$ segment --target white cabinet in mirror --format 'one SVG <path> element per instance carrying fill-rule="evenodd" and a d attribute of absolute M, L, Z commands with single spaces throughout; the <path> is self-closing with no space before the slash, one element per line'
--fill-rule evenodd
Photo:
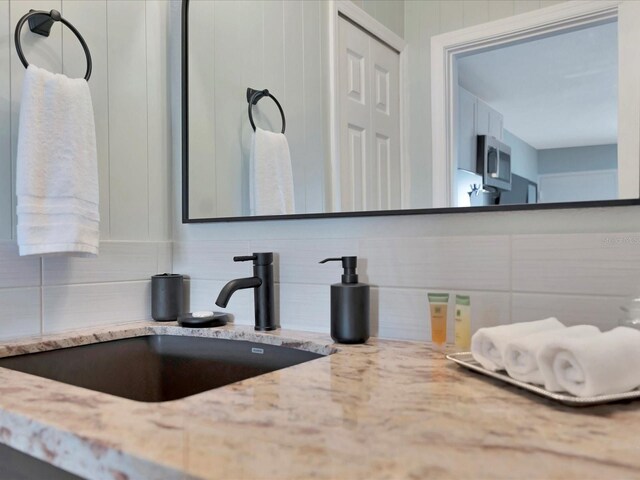
<path fill-rule="evenodd" d="M 401 214 L 438 212 L 451 207 L 518 208 L 549 208 L 554 202 L 590 202 L 583 205 L 637 202 L 640 176 L 640 96 L 634 86 L 640 84 L 639 61 L 630 66 L 626 59 L 640 58 L 640 1 L 564 2 L 486 23 L 491 14 L 462 1 L 363 0 L 183 1 L 183 222 L 277 218 L 286 212 L 304 216 Z M 280 101 L 286 120 L 285 137 L 289 155 L 282 154 L 281 115 L 275 103 L 266 97 L 252 107 L 255 127 L 271 132 L 279 148 L 266 151 L 262 140 L 254 144 L 255 133 L 249 121 L 246 88 L 266 89 Z M 269 196 L 269 217 L 255 217 L 257 187 L 277 193 Z M 516 0 L 505 0 L 514 13 L 522 11 Z M 273 168 L 274 176 L 255 175 Z"/>

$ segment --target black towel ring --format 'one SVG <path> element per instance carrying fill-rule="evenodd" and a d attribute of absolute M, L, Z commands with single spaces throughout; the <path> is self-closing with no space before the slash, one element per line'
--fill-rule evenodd
<path fill-rule="evenodd" d="M 256 131 L 256 127 L 253 119 L 252 112 L 252 106 L 256 104 L 262 98 L 266 96 L 271 98 L 276 104 L 280 112 L 282 120 L 282 129 L 281 131 L 284 135 L 286 124 L 285 116 L 281 106 L 277 99 L 267 89 L 261 90 L 256 90 L 251 88 L 247 88 L 246 94 L 248 103 L 248 112 L 250 123 L 254 131 Z"/>
<path fill-rule="evenodd" d="M 20 37 L 21 29 L 28 19 L 30 30 L 34 33 L 47 37 L 49 36 L 53 23 L 59 21 L 71 30 L 80 42 L 85 53 L 87 61 L 87 67 L 84 79 L 88 81 L 91 75 L 92 69 L 92 63 L 89 49 L 83 37 L 75 27 L 61 16 L 60 12 L 52 9 L 50 12 L 31 10 L 26 14 L 17 23 L 14 36 L 17 53 L 21 61 L 25 68 L 29 66 L 21 47 Z"/>

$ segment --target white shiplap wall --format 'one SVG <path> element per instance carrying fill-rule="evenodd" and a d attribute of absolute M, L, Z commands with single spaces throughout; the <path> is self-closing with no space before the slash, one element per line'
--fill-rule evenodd
<path fill-rule="evenodd" d="M 12 205 L 13 191 L 12 187 L 11 140 L 11 125 L 12 113 L 10 63 L 11 52 L 9 39 L 10 35 L 10 27 L 9 4 L 7 0 L 1 0 L 0 5 L 0 49 L 0 64 L 3 68 L 0 72 L 0 120 L 0 157 L 0 238 L 12 238 L 12 222 L 13 214 Z"/>
<path fill-rule="evenodd" d="M 395 0 L 350 0 L 355 4 L 361 8 L 371 16 L 386 26 L 399 36 L 404 38 L 405 7 L 404 2 Z"/>
<path fill-rule="evenodd" d="M 171 147 L 168 76 L 169 2 L 160 0 L 28 0 L 0 0 L 0 338 L 53 332 L 85 326 L 124 322 L 150 318 L 150 276 L 171 269 Z M 29 9 L 44 10 L 56 9 L 80 31 L 92 51 L 93 71 L 89 82 L 95 114 L 100 182 L 101 246 L 99 258 L 19 258 L 15 244 L 15 158 L 18 118 L 24 69 L 17 56 L 13 42 L 14 25 Z M 22 47 L 30 63 L 75 77 L 84 75 L 86 64 L 81 47 L 72 33 L 57 23 L 48 38 L 32 34 L 26 25 L 22 31 Z"/>
<path fill-rule="evenodd" d="M 206 1 L 192 1 L 189 8 L 190 24 L 190 118 L 191 126 L 190 155 L 190 210 L 193 218 L 249 215 L 248 173 L 251 130 L 247 112 L 246 88 L 269 89 L 282 104 L 287 120 L 286 134 L 290 147 L 294 179 L 296 212 L 324 212 L 325 199 L 324 180 L 325 149 L 323 140 L 325 121 L 323 94 L 327 77 L 323 56 L 322 34 L 324 2 L 313 0 L 301 2 L 251 0 L 247 1 L 219 0 L 214 2 Z M 254 120 L 259 127 L 278 131 L 281 127 L 280 115 L 274 103 L 267 99 L 254 106 Z"/>
<path fill-rule="evenodd" d="M 170 139 L 167 77 L 168 1 L 158 0 L 29 0 L 0 0 L 0 240 L 15 239 L 15 195 L 14 180 L 18 117 L 24 68 L 16 54 L 13 42 L 13 30 L 19 18 L 31 9 L 46 10 L 56 9 L 80 31 L 90 48 L 93 61 L 93 72 L 89 83 L 95 112 L 100 181 L 101 238 L 105 240 L 165 240 L 170 238 L 170 172 L 169 163 Z M 84 75 L 86 64 L 82 49 L 72 33 L 57 23 L 48 38 L 32 34 L 25 25 L 22 31 L 23 52 L 30 63 L 75 77 Z"/>

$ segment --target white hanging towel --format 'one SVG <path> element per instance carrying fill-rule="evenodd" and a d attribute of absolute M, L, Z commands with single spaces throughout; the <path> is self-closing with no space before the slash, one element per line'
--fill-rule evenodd
<path fill-rule="evenodd" d="M 99 242 L 99 200 L 97 158 L 94 116 L 89 87 L 85 79 L 72 79 L 60 74 L 54 74 L 30 64 L 25 74 L 19 122 L 16 183 L 18 224 L 17 237 L 20 255 L 71 254 L 86 256 L 97 255 Z"/>
<path fill-rule="evenodd" d="M 252 140 L 250 159 L 250 202 L 252 215 L 278 215 L 295 213 L 292 168 L 289 148 L 287 140 L 284 134 L 271 132 L 256 128 Z"/>

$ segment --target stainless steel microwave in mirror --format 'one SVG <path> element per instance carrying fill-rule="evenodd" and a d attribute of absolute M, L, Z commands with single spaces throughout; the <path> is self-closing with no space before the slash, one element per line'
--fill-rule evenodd
<path fill-rule="evenodd" d="M 468 2 L 384 0 L 373 2 L 330 0 L 277 0 L 269 1 L 183 0 L 182 66 L 183 70 L 183 222 L 195 222 L 336 216 L 387 215 L 501 209 L 637 204 L 640 184 L 640 102 L 632 85 L 640 84 L 640 71 L 630 59 L 640 55 L 640 43 L 633 40 L 640 27 L 640 2 L 569 2 L 496 20 L 480 31 L 471 25 L 486 21 L 486 12 L 465 13 Z M 252 215 L 257 185 L 291 192 L 291 215 Z M 502 202 L 472 202 L 471 193 L 494 189 L 508 192 L 513 178 L 519 189 L 536 195 L 503 195 Z M 257 129 L 280 137 L 275 140 L 286 145 L 287 155 L 275 157 L 261 153 Z M 286 165 L 287 185 L 267 167 L 268 176 L 256 175 L 258 157 Z M 247 89 L 270 92 L 256 103 L 247 103 Z M 481 152 L 484 171 L 476 170 Z M 485 145 L 498 145 L 484 153 Z"/>
<path fill-rule="evenodd" d="M 476 172 L 482 176 L 482 182 L 484 187 L 490 187 L 506 191 L 511 191 L 511 148 L 507 145 L 488 135 L 478 135 L 477 140 L 477 157 Z"/>

